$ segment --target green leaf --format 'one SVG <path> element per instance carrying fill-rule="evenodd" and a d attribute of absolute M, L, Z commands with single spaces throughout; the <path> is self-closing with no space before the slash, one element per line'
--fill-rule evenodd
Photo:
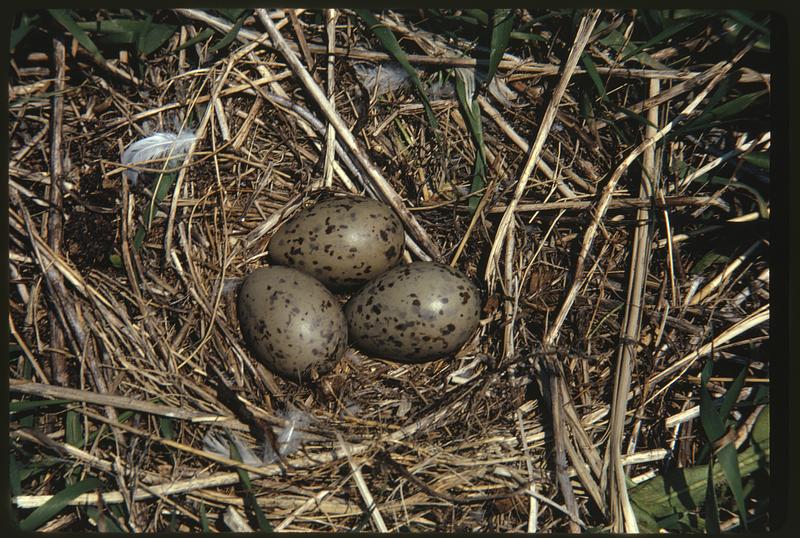
<path fill-rule="evenodd" d="M 545 38 L 539 34 L 536 34 L 528 32 L 512 31 L 510 34 L 510 38 L 513 39 L 525 41 L 533 41 L 548 42 Z"/>
<path fill-rule="evenodd" d="M 257 502 L 249 476 L 249 473 L 245 470 L 237 467 L 237 473 L 245 489 L 244 502 L 245 506 L 254 514 L 260 530 L 264 532 L 273 532 L 273 529 Z M 242 458 L 233 442 L 229 443 L 231 459 L 242 462 Z"/>
<path fill-rule="evenodd" d="M 15 497 L 21 494 L 22 490 L 19 464 L 16 459 L 14 452 L 11 452 L 9 456 L 9 484 L 11 491 L 11 495 Z"/>
<path fill-rule="evenodd" d="M 490 42 L 490 51 L 488 71 L 485 83 L 488 86 L 495 74 L 498 66 L 508 45 L 513 27 L 515 16 L 512 10 L 508 9 L 497 9 L 493 11 L 492 20 L 492 32 Z"/>
<path fill-rule="evenodd" d="M 249 10 L 240 8 L 217 8 L 214 10 L 225 18 L 230 22 L 233 22 L 240 18 L 240 17 L 245 18 Z"/>
<path fill-rule="evenodd" d="M 704 367 L 701 376 L 701 386 L 700 415 L 702 426 L 711 445 L 723 438 L 727 432 L 723 418 L 728 414 L 720 412 L 723 410 L 730 411 L 738 396 L 738 388 L 732 397 L 734 402 L 723 400 L 719 413 L 716 408 L 706 385 L 713 369 L 713 361 L 708 361 Z M 724 473 L 728 485 L 733 493 L 739 509 L 740 518 L 746 529 L 746 513 L 737 453 L 732 443 L 728 442 L 722 448 L 717 451 L 716 456 Z M 716 506 L 708 505 L 707 510 L 711 517 L 709 524 L 713 529 L 714 524 L 718 525 L 718 515 L 715 511 Z M 740 374 L 742 383 L 745 376 Z M 711 473 L 711 467 L 709 467 L 709 477 Z M 709 462 L 713 462 L 713 456 Z M 710 483 L 708 487 L 713 487 Z"/>
<path fill-rule="evenodd" d="M 489 22 L 489 16 L 487 12 L 483 10 L 479 9 L 465 9 L 464 12 L 467 15 L 475 19 L 481 23 L 485 26 L 488 26 Z"/>
<path fill-rule="evenodd" d="M 720 123 L 724 119 L 739 115 L 746 110 L 766 92 L 765 90 L 742 95 L 728 101 L 703 112 L 697 117 L 674 131 L 672 138 L 676 138 L 684 134 L 701 129 L 705 129 Z"/>
<path fill-rule="evenodd" d="M 69 505 L 70 501 L 81 495 L 90 491 L 99 489 L 101 484 L 97 478 L 90 477 L 65 488 L 39 507 L 20 523 L 19 528 L 24 531 L 34 531 L 44 525 L 65 508 Z"/>
<path fill-rule="evenodd" d="M 146 236 L 146 230 L 143 228 L 139 228 L 136 232 L 134 237 L 132 246 L 137 251 L 141 249 L 144 240 Z"/>
<path fill-rule="evenodd" d="M 604 101 L 608 99 L 604 84 L 600 77 L 595 64 L 588 53 L 583 53 L 581 59 L 587 72 L 597 89 L 599 94 Z"/>
<path fill-rule="evenodd" d="M 77 23 L 72 16 L 69 10 L 61 9 L 51 9 L 48 10 L 52 17 L 75 37 L 81 45 L 97 59 L 105 63 L 105 60 L 97 46 L 81 27 Z"/>
<path fill-rule="evenodd" d="M 700 274 L 712 265 L 728 262 L 730 258 L 712 250 L 708 252 L 691 268 L 690 273 L 694 275 Z"/>
<path fill-rule="evenodd" d="M 123 264 L 123 262 L 121 256 L 117 254 L 113 254 L 109 255 L 109 261 L 114 267 L 118 268 L 122 268 Z"/>
<path fill-rule="evenodd" d="M 10 51 L 13 53 L 16 47 L 35 27 L 40 18 L 39 14 L 30 15 L 27 13 L 22 13 L 20 17 L 20 23 L 10 31 Z"/>
<path fill-rule="evenodd" d="M 207 515 L 204 502 L 201 501 L 199 511 L 200 522 L 203 533 L 209 533 L 210 529 Z"/>
<path fill-rule="evenodd" d="M 381 42 L 382 46 L 389 52 L 404 69 L 409 76 L 421 100 L 431 127 L 434 133 L 437 143 L 441 143 L 438 126 L 438 122 L 416 71 L 410 63 L 406 54 L 402 49 L 399 44 L 393 33 L 379 22 L 373 14 L 368 10 L 360 9 L 355 9 L 356 13 L 363 19 L 370 29 Z"/>
<path fill-rule="evenodd" d="M 149 229 L 158 206 L 162 203 L 169 193 L 176 179 L 176 173 L 171 173 L 169 174 L 162 174 L 160 175 L 156 184 L 154 195 L 151 199 L 145 211 L 145 225 L 147 229 Z"/>
<path fill-rule="evenodd" d="M 770 36 L 770 29 L 762 24 L 757 22 L 750 17 L 747 12 L 740 10 L 725 10 L 725 13 L 733 19 L 740 23 L 753 29 L 768 37 Z"/>
<path fill-rule="evenodd" d="M 73 400 L 63 399 L 49 399 L 45 400 L 33 400 L 13 401 L 9 403 L 9 413 L 21 413 L 36 409 L 43 407 L 58 405 L 62 405 L 73 402 Z"/>
<path fill-rule="evenodd" d="M 140 55 L 146 57 L 156 51 L 174 35 L 178 28 L 177 26 L 142 21 L 142 29 L 138 36 L 137 45 L 137 50 Z"/>
<path fill-rule="evenodd" d="M 460 76 L 455 76 L 455 85 L 458 98 L 461 105 L 462 111 L 470 130 L 471 136 L 476 148 L 476 153 L 475 160 L 473 164 L 473 177 L 470 192 L 475 194 L 486 186 L 486 167 L 485 148 L 482 135 L 482 128 L 479 104 L 471 99 L 473 97 L 466 94 L 466 88 L 464 82 Z M 474 214 L 480 202 L 480 196 L 476 194 L 469 197 L 469 206 L 470 214 Z"/>
<path fill-rule="evenodd" d="M 733 443 L 729 443 L 717 452 L 716 457 L 724 472 L 726 481 L 734 496 L 742 525 L 746 530 L 747 526 L 747 513 L 738 459 L 738 455 Z"/>
<path fill-rule="evenodd" d="M 716 534 L 720 533 L 719 511 L 714 484 L 713 469 L 713 465 L 709 461 L 708 470 L 705 505 L 706 510 L 706 523 L 709 533 Z"/>
<path fill-rule="evenodd" d="M 628 55 L 628 59 L 634 59 L 643 65 L 656 69 L 665 69 L 669 68 L 649 55 L 643 52 L 633 53 L 634 47 L 626 38 L 622 33 L 617 30 L 613 30 L 607 35 L 600 39 L 599 42 L 614 49 L 615 51 L 624 55 Z M 597 31 L 600 31 L 609 25 L 606 23 L 601 23 L 597 25 Z"/>
<path fill-rule="evenodd" d="M 743 387 L 747 371 L 747 367 L 744 367 L 728 388 L 725 395 L 723 396 L 719 411 L 720 414 L 723 418 L 728 417 L 736 403 Z"/>
<path fill-rule="evenodd" d="M 82 447 L 84 442 L 83 429 L 81 421 L 81 415 L 73 410 L 71 409 L 66 412 L 65 427 L 65 434 L 66 442 L 71 445 L 77 447 Z"/>
<path fill-rule="evenodd" d="M 214 30 L 210 28 L 205 28 L 194 36 L 183 43 L 176 48 L 176 51 L 179 51 L 194 45 L 207 39 L 211 37 L 215 34 Z"/>
<path fill-rule="evenodd" d="M 160 431 L 163 438 L 171 440 L 175 439 L 175 435 L 173 427 L 173 420 L 168 417 L 160 417 L 159 420 Z"/>
<path fill-rule="evenodd" d="M 112 533 L 124 533 L 116 517 L 112 514 L 101 512 L 94 506 L 87 506 L 86 509 L 88 516 L 96 522 L 98 531 L 105 533 L 107 532 Z"/>
<path fill-rule="evenodd" d="M 688 27 L 705 17 L 701 16 L 690 20 L 678 23 L 672 25 L 663 30 L 655 36 L 644 43 L 627 51 L 620 61 L 624 62 L 624 61 L 645 49 L 664 41 Z M 709 15 L 704 16 L 708 17 Z"/>
<path fill-rule="evenodd" d="M 769 171 L 770 169 L 770 151 L 765 151 L 763 152 L 753 152 L 745 154 L 742 158 L 746 161 L 755 166 L 764 170 Z"/>
<path fill-rule="evenodd" d="M 209 48 L 209 53 L 214 53 L 227 46 L 235 40 L 242 26 L 245 19 L 246 13 L 243 14 L 243 15 L 235 19 L 235 23 L 233 26 L 219 41 Z M 234 10 L 237 11 L 246 11 L 244 10 Z"/>

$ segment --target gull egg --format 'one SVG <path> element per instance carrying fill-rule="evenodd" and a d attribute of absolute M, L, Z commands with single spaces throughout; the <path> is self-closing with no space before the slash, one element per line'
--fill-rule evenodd
<path fill-rule="evenodd" d="M 353 290 L 397 264 L 402 254 L 405 236 L 402 223 L 390 207 L 371 198 L 348 196 L 323 201 L 308 209 L 302 211 L 286 222 L 271 238 L 269 246 L 269 257 L 272 263 L 293 267 L 313 276 L 330 288 L 340 291 Z"/>
<path fill-rule="evenodd" d="M 311 276 L 290 267 L 273 266 L 257 269 L 244 280 L 238 293 L 237 308 L 241 331 L 250 350 L 256 358 L 275 373 L 295 381 L 313 378 L 312 371 L 321 376 L 332 370 L 346 349 L 348 336 L 346 319 L 338 301 L 327 288 Z"/>
<path fill-rule="evenodd" d="M 423 362 L 451 354 L 463 346 L 480 323 L 480 295 L 474 284 L 462 274 L 446 265 L 433 262 L 413 262 L 390 270 L 371 281 L 355 294 L 345 306 L 351 344 L 370 355 L 403 362 Z"/>

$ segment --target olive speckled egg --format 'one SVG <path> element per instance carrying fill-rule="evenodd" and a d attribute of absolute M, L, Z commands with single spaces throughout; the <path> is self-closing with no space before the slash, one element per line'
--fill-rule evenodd
<path fill-rule="evenodd" d="M 346 349 L 348 336 L 346 320 L 339 303 L 329 290 L 311 276 L 289 267 L 275 266 L 257 269 L 245 279 L 239 291 L 237 304 L 238 316 L 243 337 L 254 356 L 274 372 L 294 381 L 310 379 L 312 368 L 320 375 L 327 373 L 334 367 Z"/>
<path fill-rule="evenodd" d="M 351 196 L 327 200 L 299 213 L 283 225 L 271 238 L 269 248 L 270 259 L 273 263 L 293 267 L 310 274 L 332 289 L 341 290 L 353 290 L 397 264 L 402 254 L 405 237 L 401 221 L 387 205 L 369 198 Z"/>
<path fill-rule="evenodd" d="M 349 300 L 345 308 L 351 344 L 370 355 L 403 362 L 422 362 L 435 359 L 454 352 L 464 345 L 480 322 L 480 294 L 472 282 L 457 271 L 445 265 L 432 262 L 416 262 L 394 268 L 370 282 Z"/>

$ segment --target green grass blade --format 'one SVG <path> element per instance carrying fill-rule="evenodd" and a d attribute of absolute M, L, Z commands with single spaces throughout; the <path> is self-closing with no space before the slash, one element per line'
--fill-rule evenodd
<path fill-rule="evenodd" d="M 201 502 L 199 509 L 199 513 L 200 523 L 203 533 L 210 533 L 210 528 L 208 518 L 206 511 L 204 502 Z"/>
<path fill-rule="evenodd" d="M 489 16 L 487 12 L 481 9 L 465 9 L 464 14 L 475 19 L 485 26 L 488 26 L 489 22 Z"/>
<path fill-rule="evenodd" d="M 486 169 L 485 148 L 482 135 L 482 128 L 479 105 L 472 100 L 472 96 L 468 96 L 465 84 L 461 77 L 457 75 L 455 79 L 456 92 L 472 138 L 476 148 L 476 153 L 475 160 L 473 164 L 473 175 L 470 193 L 476 193 L 485 187 L 486 183 Z M 470 196 L 468 203 L 470 214 L 474 214 L 480 201 L 480 196 L 476 195 Z"/>
<path fill-rule="evenodd" d="M 755 30 L 767 36 L 770 36 L 770 29 L 762 24 L 757 22 L 750 17 L 747 12 L 740 10 L 725 10 L 725 13 L 730 17 L 738 22 Z"/>
<path fill-rule="evenodd" d="M 139 228 L 136 232 L 133 240 L 132 245 L 135 250 L 140 250 L 143 244 L 144 240 L 146 236 L 146 230 L 143 228 Z"/>
<path fill-rule="evenodd" d="M 701 274 L 705 270 L 713 265 L 727 262 L 731 259 L 727 256 L 720 254 L 713 250 L 711 250 L 704 255 L 699 261 L 694 264 L 689 272 L 690 274 L 695 275 Z"/>
<path fill-rule="evenodd" d="M 157 50 L 173 36 L 178 29 L 178 26 L 163 24 L 153 23 L 149 21 L 140 21 L 142 26 L 137 45 L 137 51 L 145 58 Z"/>
<path fill-rule="evenodd" d="M 20 17 L 20 22 L 16 27 L 12 29 L 9 36 L 10 38 L 10 50 L 12 54 L 16 47 L 35 27 L 40 18 L 38 14 L 31 16 L 26 13 L 22 13 Z"/>
<path fill-rule="evenodd" d="M 743 387 L 747 371 L 747 367 L 744 367 L 728 388 L 725 395 L 724 395 L 720 406 L 719 413 L 722 417 L 728 417 L 737 401 Z"/>
<path fill-rule="evenodd" d="M 21 484 L 20 467 L 13 452 L 11 452 L 9 458 L 9 484 L 12 496 L 17 496 L 21 494 L 22 489 Z"/>
<path fill-rule="evenodd" d="M 235 40 L 242 26 L 247 14 L 246 10 L 231 10 L 234 11 L 242 11 L 243 13 L 235 19 L 233 27 L 216 43 L 208 49 L 210 53 L 214 53 L 227 46 Z"/>
<path fill-rule="evenodd" d="M 100 484 L 99 480 L 94 477 L 90 477 L 65 488 L 39 507 L 20 523 L 19 528 L 24 531 L 34 531 L 44 525 L 65 508 L 70 504 L 68 503 L 80 495 L 99 488 Z"/>
<path fill-rule="evenodd" d="M 66 412 L 65 427 L 65 436 L 67 444 L 77 447 L 82 447 L 84 440 L 83 429 L 81 421 L 81 415 L 72 409 L 71 409 Z"/>
<path fill-rule="evenodd" d="M 706 386 L 713 368 L 713 361 L 710 360 L 706 362 L 701 374 L 700 416 L 702 426 L 710 443 L 714 443 L 725 435 L 726 431 L 723 421 L 714 405 L 713 400 Z"/>
<path fill-rule="evenodd" d="M 105 60 L 97 46 L 84 30 L 80 27 L 72 16 L 69 10 L 63 9 L 50 9 L 48 11 L 54 19 L 72 34 L 84 48 L 99 60 L 105 63 Z"/>
<path fill-rule="evenodd" d="M 145 212 L 145 225 L 148 230 L 152 224 L 152 220 L 158 207 L 168 195 L 176 179 L 176 174 L 171 173 L 169 174 L 161 174 L 156 184 L 154 196 L 153 196 L 148 205 Z"/>
<path fill-rule="evenodd" d="M 61 399 L 53 400 L 47 399 L 49 400 L 35 400 L 15 401 L 9 402 L 9 413 L 21 413 L 49 406 L 58 405 L 62 405 L 73 402 L 73 400 Z"/>
<path fill-rule="evenodd" d="M 175 439 L 175 435 L 173 425 L 173 419 L 166 417 L 159 417 L 159 423 L 160 431 L 163 438 L 171 440 Z"/>
<path fill-rule="evenodd" d="M 513 28 L 515 17 L 513 11 L 509 9 L 498 9 L 493 11 L 492 20 L 492 30 L 490 42 L 490 52 L 487 76 L 485 83 L 488 86 L 495 74 L 498 66 L 504 54 L 510 40 L 510 35 Z"/>
<path fill-rule="evenodd" d="M 720 534 L 719 510 L 716 495 L 716 491 L 714 483 L 713 466 L 709 461 L 707 478 L 705 504 L 706 526 L 709 533 L 714 534 Z"/>
<path fill-rule="evenodd" d="M 725 479 L 733 494 L 737 507 L 742 525 L 746 530 L 747 527 L 747 512 L 745 502 L 745 498 L 742 485 L 742 479 L 739 466 L 738 455 L 733 443 L 728 443 L 716 455 L 717 459 L 725 474 Z"/>
<path fill-rule="evenodd" d="M 440 142 L 440 138 L 438 126 L 438 122 L 425 92 L 420 79 L 415 69 L 410 63 L 406 54 L 402 49 L 399 44 L 393 33 L 379 22 L 375 16 L 368 10 L 360 9 L 355 9 L 356 13 L 363 19 L 370 29 L 381 42 L 382 46 L 389 52 L 408 74 L 421 100 L 430 124 L 438 144 Z"/>
<path fill-rule="evenodd" d="M 769 151 L 765 151 L 763 152 L 752 152 L 744 155 L 743 159 L 753 165 L 764 170 L 769 171 L 770 169 L 770 164 L 771 160 Z"/>
<path fill-rule="evenodd" d="M 183 43 L 176 48 L 176 52 L 192 46 L 207 39 L 211 37 L 215 34 L 214 30 L 209 28 L 205 28 L 194 36 Z"/>
<path fill-rule="evenodd" d="M 243 485 L 245 490 L 244 499 L 244 504 L 255 516 L 259 529 L 264 532 L 273 532 L 273 529 L 257 502 L 249 475 L 247 471 L 237 467 L 237 472 Z M 231 458 L 237 461 L 243 461 L 234 443 L 229 443 Z"/>
<path fill-rule="evenodd" d="M 234 22 L 248 12 L 248 10 L 243 8 L 216 8 L 215 11 L 224 17 L 230 22 Z"/>
<path fill-rule="evenodd" d="M 112 514 L 104 512 L 100 512 L 95 506 L 87 506 L 86 511 L 87 515 L 95 521 L 97 525 L 98 532 L 105 533 L 124 533 L 116 517 Z"/>
<path fill-rule="evenodd" d="M 584 66 L 592 81 L 596 87 L 603 101 L 607 101 L 608 97 L 603 83 L 595 64 L 588 53 L 583 53 L 581 59 Z"/>
<path fill-rule="evenodd" d="M 647 48 L 665 41 L 674 35 L 700 20 L 704 17 L 698 17 L 698 18 L 674 24 L 661 31 L 655 36 L 644 43 L 628 51 L 620 60 L 624 61 Z"/>

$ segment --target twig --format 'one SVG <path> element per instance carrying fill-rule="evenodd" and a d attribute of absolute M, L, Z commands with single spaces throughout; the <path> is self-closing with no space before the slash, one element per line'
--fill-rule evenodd
<path fill-rule="evenodd" d="M 522 412 L 518 410 L 517 413 L 520 435 L 522 441 L 529 480 L 529 515 L 527 529 L 528 534 L 537 532 L 538 510 L 537 500 L 535 496 L 536 490 L 533 474 L 533 468 L 525 434 L 524 424 Z"/>
<path fill-rule="evenodd" d="M 608 209 L 628 209 L 657 208 L 714 205 L 718 203 L 713 197 L 705 196 L 675 196 L 657 200 L 634 198 L 616 198 L 611 200 L 608 205 Z M 524 213 L 540 211 L 557 211 L 566 209 L 585 210 L 590 209 L 596 202 L 589 200 L 563 200 L 554 202 L 519 203 L 515 209 L 516 213 Z M 495 205 L 486 211 L 492 214 L 503 213 L 508 209 L 509 205 Z"/>
<path fill-rule="evenodd" d="M 639 533 L 639 527 L 628 496 L 625 474 L 622 463 L 622 449 L 625 419 L 627 412 L 627 395 L 630 388 L 633 365 L 636 359 L 636 343 L 639 339 L 643 309 L 645 285 L 649 266 L 652 226 L 647 208 L 640 208 L 637 212 L 637 225 L 634 231 L 626 304 L 621 330 L 609 423 L 609 441 L 607 445 L 605 463 L 609 497 L 612 510 L 612 528 L 614 532 Z M 651 145 L 643 154 L 643 160 L 640 199 L 650 199 L 654 191 L 653 185 L 658 184 L 655 147 Z M 655 137 L 658 118 L 658 107 L 652 107 L 648 113 L 648 124 L 645 130 L 645 138 Z M 658 93 L 659 80 L 651 79 L 648 92 L 652 96 Z"/>
<path fill-rule="evenodd" d="M 351 469 L 353 478 L 362 497 L 367 511 L 379 532 L 386 533 L 388 529 L 380 512 L 372 496 L 360 470 L 360 466 L 357 466 L 352 459 L 346 443 L 344 441 L 339 432 L 336 432 L 340 446 L 345 455 Z"/>
<path fill-rule="evenodd" d="M 600 14 L 600 10 L 593 10 L 581 20 L 575 39 L 561 77 L 544 114 L 535 139 L 531 146 L 525 165 L 521 173 L 512 199 L 498 226 L 488 257 L 484 277 L 489 288 L 493 290 L 494 284 L 493 274 L 496 268 L 496 260 L 509 227 L 513 225 L 514 212 L 524 192 L 533 169 L 539 159 L 539 155 L 542 149 L 556 115 L 558 107 L 577 64 Z"/>
<path fill-rule="evenodd" d="M 597 72 L 602 75 L 611 75 L 629 78 L 657 78 L 663 80 L 689 80 L 701 75 L 701 73 L 683 70 L 640 68 L 633 69 L 620 66 L 596 66 Z M 488 60 L 465 57 L 439 56 L 408 54 L 407 59 L 411 64 L 441 67 L 459 67 L 472 68 L 489 64 Z M 562 72 L 562 68 L 559 64 L 533 62 L 528 59 L 520 60 L 505 59 L 500 61 L 498 69 L 542 76 L 555 76 Z M 357 48 L 335 47 L 334 52 L 337 56 L 379 62 L 393 62 L 395 57 L 387 53 Z M 189 9 L 176 9 L 174 11 L 192 19 L 199 20 L 225 33 L 234 28 L 232 23 L 199 10 Z M 768 82 L 771 78 L 770 73 L 758 73 L 743 69 L 738 81 L 743 83 Z M 248 43 L 259 38 L 259 33 L 242 27 L 235 38 L 243 43 Z M 310 51 L 317 54 L 327 54 L 326 45 L 309 44 Z M 575 69 L 575 74 L 587 74 L 586 69 L 579 67 Z M 296 52 L 300 50 L 297 44 L 289 42 L 289 47 Z M 272 18 L 278 18 L 275 14 Z"/>
<path fill-rule="evenodd" d="M 658 383 L 682 368 L 687 369 L 699 358 L 709 354 L 716 348 L 731 340 L 740 334 L 755 327 L 768 320 L 770 316 L 768 304 L 759 308 L 746 317 L 731 326 L 715 337 L 712 341 L 707 343 L 695 351 L 688 354 L 654 375 L 646 382 L 650 385 Z M 668 388 L 671 383 L 649 397 L 648 402 L 653 400 L 656 396 Z"/>
<path fill-rule="evenodd" d="M 226 426 L 246 431 L 247 427 L 229 416 L 215 415 L 147 402 L 111 394 L 100 394 L 89 391 L 54 385 L 49 385 L 14 379 L 9 379 L 9 391 L 55 399 L 63 399 L 127 409 L 183 420 L 187 420 L 195 422 L 204 422 L 225 423 Z"/>
<path fill-rule="evenodd" d="M 328 95 L 332 108 L 335 108 L 335 82 L 334 55 L 330 52 L 335 48 L 336 28 L 336 22 L 338 15 L 337 9 L 327 9 L 325 12 L 326 18 L 328 55 L 326 72 L 327 78 L 327 89 Z M 332 124 L 328 123 L 326 133 L 324 178 L 323 184 L 328 188 L 332 186 L 332 177 L 334 153 L 336 142 L 336 131 Z"/>
<path fill-rule="evenodd" d="M 762 239 L 755 242 L 743 253 L 728 264 L 723 271 L 714 278 L 696 294 L 692 298 L 689 302 L 690 305 L 697 305 L 710 295 L 730 277 L 733 272 L 762 244 Z"/>
<path fill-rule="evenodd" d="M 425 251 L 435 259 L 439 259 L 441 255 L 439 249 L 413 215 L 405 206 L 403 201 L 391 185 L 371 162 L 361 148 L 346 125 L 331 107 L 330 103 L 314 80 L 310 76 L 295 54 L 290 48 L 264 10 L 259 8 L 256 13 L 266 28 L 273 45 L 281 54 L 321 109 L 328 120 L 336 129 L 338 135 L 365 170 L 385 200 L 395 211 L 404 223 L 410 232 L 419 242 Z"/>
<path fill-rule="evenodd" d="M 63 208 L 63 180 L 65 171 L 62 153 L 65 77 L 65 47 L 62 35 L 52 39 L 53 49 L 55 89 L 51 101 L 52 111 L 50 117 L 50 182 L 48 199 L 50 206 L 47 223 L 47 234 L 48 244 L 54 253 L 58 255 L 61 249 L 63 230 L 62 214 Z M 68 386 L 69 382 L 66 359 L 62 352 L 64 345 L 64 333 L 57 313 L 52 310 L 48 313 L 50 332 L 50 371 L 54 382 Z M 51 279 L 60 296 L 64 297 L 63 280 L 55 270 L 47 269 L 51 274 Z M 53 296 L 54 306 L 59 307 L 59 301 Z"/>
<path fill-rule="evenodd" d="M 681 112 L 676 118 L 656 133 L 656 135 L 645 140 L 631 152 L 615 170 L 604 188 L 600 199 L 596 207 L 593 221 L 586 230 L 576 263 L 572 281 L 565 298 L 543 341 L 544 347 L 550 347 L 556 342 L 559 332 L 574 301 L 582 282 L 585 262 L 603 218 L 607 210 L 617 183 L 624 173 L 633 162 L 648 147 L 654 144 L 671 131 L 674 126 L 692 113 L 719 82 L 752 45 L 739 52 L 731 62 L 721 62 L 710 69 L 715 74 L 709 83 Z"/>

